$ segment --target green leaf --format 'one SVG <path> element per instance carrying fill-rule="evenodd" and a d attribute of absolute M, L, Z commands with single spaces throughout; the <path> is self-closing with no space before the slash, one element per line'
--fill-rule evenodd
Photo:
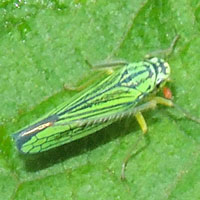
<path fill-rule="evenodd" d="M 93 73 L 84 60 L 88 60 L 93 63 L 108 59 L 124 59 L 130 62 L 142 60 L 146 54 L 168 48 L 174 37 L 179 34 L 180 38 L 171 56 L 167 58 L 172 70 L 172 80 L 169 84 L 172 90 L 175 102 L 195 116 L 200 116 L 199 101 L 200 97 L 199 86 L 200 72 L 199 68 L 200 24 L 200 5 L 198 0 L 165 1 L 147 0 L 108 1 L 84 0 L 19 1 L 3 0 L 0 4 L 0 105 L 0 199 L 4 200 L 11 199 L 49 199 L 88 199 L 124 199 L 128 200 L 137 199 L 199 199 L 200 158 L 199 153 L 200 143 L 199 124 L 186 119 L 177 109 L 159 106 L 156 110 L 150 110 L 144 113 L 148 126 L 148 136 L 137 145 L 135 153 L 128 164 L 126 172 L 126 181 L 120 181 L 121 165 L 129 149 L 136 144 L 141 131 L 135 120 L 131 118 L 120 121 L 100 131 L 78 141 L 68 144 L 46 153 L 34 156 L 23 156 L 18 153 L 11 135 L 19 129 L 29 124 L 76 93 L 64 90 L 64 85 L 77 86 L 81 80 L 87 79 Z"/>

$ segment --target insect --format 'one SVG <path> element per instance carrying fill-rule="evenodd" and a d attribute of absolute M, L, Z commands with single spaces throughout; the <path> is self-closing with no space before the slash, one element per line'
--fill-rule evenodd
<path fill-rule="evenodd" d="M 95 83 L 75 96 L 70 100 L 56 108 L 39 120 L 27 127 L 14 134 L 13 136 L 16 142 L 16 145 L 19 151 L 25 154 L 32 154 L 42 152 L 79 139 L 95 132 L 107 126 L 125 116 L 134 115 L 139 123 L 144 133 L 147 131 L 147 126 L 141 112 L 146 109 L 153 108 L 158 104 L 163 104 L 169 106 L 173 106 L 172 101 L 161 97 L 152 97 L 157 92 L 159 88 L 163 86 L 169 78 L 170 74 L 170 69 L 169 64 L 162 59 L 155 57 L 140 62 L 130 63 L 124 63 L 124 66 L 119 68 L 106 78 L 103 80 Z"/>

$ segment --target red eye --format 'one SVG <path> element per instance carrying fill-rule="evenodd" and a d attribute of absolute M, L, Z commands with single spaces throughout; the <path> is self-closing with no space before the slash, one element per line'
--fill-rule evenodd
<path fill-rule="evenodd" d="M 168 99 L 172 99 L 172 93 L 170 89 L 166 87 L 164 87 L 163 90 L 164 97 Z"/>

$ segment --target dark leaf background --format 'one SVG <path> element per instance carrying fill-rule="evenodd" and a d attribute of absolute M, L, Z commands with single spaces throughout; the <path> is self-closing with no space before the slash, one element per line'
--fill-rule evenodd
<path fill-rule="evenodd" d="M 136 149 L 136 152 L 128 163 L 125 182 L 120 180 L 121 164 L 128 151 L 136 142 L 141 132 L 134 118 L 124 119 L 94 134 L 46 153 L 33 156 L 24 156 L 19 154 L 14 142 L 10 136 L 19 129 L 31 123 L 53 108 L 77 93 L 76 91 L 66 91 L 63 86 L 67 85 L 73 87 L 84 84 L 88 77 L 94 76 L 94 71 L 86 64 L 85 60 L 95 63 L 107 60 L 124 59 L 130 62 L 142 60 L 146 54 L 163 49 L 168 48 L 174 37 L 179 34 L 180 38 L 171 56 L 167 58 L 172 70 L 171 81 L 168 85 L 172 90 L 175 102 L 195 116 L 200 116 L 200 107 L 199 103 L 200 95 L 199 87 L 200 75 L 200 4 L 198 0 L 181 0 L 177 1 L 169 0 L 124 0 L 120 1 L 110 0 L 49 0 L 45 1 L 4 0 L 0 2 L 0 163 L 0 200 L 27 200 L 38 199 L 42 200 L 85 199 L 111 200 L 122 199 L 131 200 L 136 199 L 147 200 L 179 199 L 183 200 L 200 199 L 200 156 L 200 137 L 199 124 L 190 121 L 175 109 L 161 106 L 154 110 L 150 110 L 144 113 L 148 126 L 148 136 L 140 142 Z"/>

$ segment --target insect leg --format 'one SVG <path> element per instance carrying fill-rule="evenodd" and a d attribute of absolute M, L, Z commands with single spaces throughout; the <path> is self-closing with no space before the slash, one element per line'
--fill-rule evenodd
<path fill-rule="evenodd" d="M 165 106 L 172 107 L 174 106 L 173 102 L 169 99 L 168 99 L 161 97 L 154 97 L 153 96 L 152 101 L 155 101 L 157 105 L 158 104 L 165 105 Z"/>
<path fill-rule="evenodd" d="M 107 74 L 108 75 L 110 75 L 115 71 L 111 68 L 114 67 L 121 67 L 128 64 L 129 63 L 123 60 L 119 60 L 107 62 L 104 62 L 97 64 L 94 65 L 92 64 L 87 60 L 85 60 L 86 64 L 91 68 L 93 69 L 91 70 L 96 70 L 101 71 Z M 86 81 L 87 82 L 80 86 L 76 87 L 71 86 L 67 84 L 64 85 L 64 87 L 66 90 L 79 91 L 83 90 L 84 89 L 89 85 L 97 80 L 101 74 L 96 74 L 91 76 L 93 77 Z"/>
<path fill-rule="evenodd" d="M 112 74 L 114 70 L 113 71 L 114 66 L 115 68 L 120 67 L 122 67 L 130 63 L 126 62 L 128 61 L 123 60 L 119 60 L 105 61 L 98 63 L 97 63 L 93 65 L 87 60 L 85 62 L 94 70 L 102 71 L 102 70 L 107 72 L 108 75 Z"/>
<path fill-rule="evenodd" d="M 137 112 L 135 116 L 137 121 L 138 122 L 144 134 L 147 132 L 147 125 L 143 116 L 141 112 L 138 112 L 138 114 Z"/>
<path fill-rule="evenodd" d="M 153 97 L 150 101 L 135 108 L 133 112 L 133 113 L 141 128 L 143 132 L 143 133 L 134 144 L 130 149 L 127 154 L 122 164 L 121 177 L 121 179 L 125 179 L 125 170 L 129 160 L 133 154 L 133 150 L 134 151 L 141 140 L 143 136 L 147 131 L 147 126 L 144 118 L 141 112 L 148 109 L 154 109 L 158 103 L 159 104 L 160 104 L 171 107 L 172 106 L 174 105 L 172 101 L 161 97 Z"/>
<path fill-rule="evenodd" d="M 165 58 L 166 57 L 169 57 L 172 53 L 177 42 L 180 37 L 180 35 L 176 35 L 172 41 L 170 45 L 167 49 L 163 49 L 152 52 L 146 55 L 145 58 L 148 59 L 152 57 L 159 56 L 157 57 L 162 57 L 163 54 Z"/>
<path fill-rule="evenodd" d="M 98 79 L 100 75 L 98 74 L 94 75 L 93 74 L 92 78 L 88 78 L 90 79 L 88 80 L 83 84 L 79 86 L 75 86 L 75 87 L 68 84 L 64 84 L 64 88 L 65 90 L 76 91 L 82 91 L 83 90 L 93 83 Z"/>
<path fill-rule="evenodd" d="M 141 112 L 141 111 L 149 109 L 153 109 L 158 104 L 160 104 L 171 107 L 173 106 L 173 102 L 170 100 L 160 97 L 154 97 L 153 99 L 145 104 L 142 105 L 144 106 L 140 107 L 140 109 L 135 115 L 136 119 L 138 122 L 144 134 L 147 132 L 147 126 L 144 118 Z"/>
<path fill-rule="evenodd" d="M 116 60 L 112 61 L 102 62 L 94 65 L 93 67 L 96 68 L 109 68 L 112 67 L 110 68 L 114 67 L 118 67 L 123 66 L 129 64 L 129 63 L 123 60 Z"/>

